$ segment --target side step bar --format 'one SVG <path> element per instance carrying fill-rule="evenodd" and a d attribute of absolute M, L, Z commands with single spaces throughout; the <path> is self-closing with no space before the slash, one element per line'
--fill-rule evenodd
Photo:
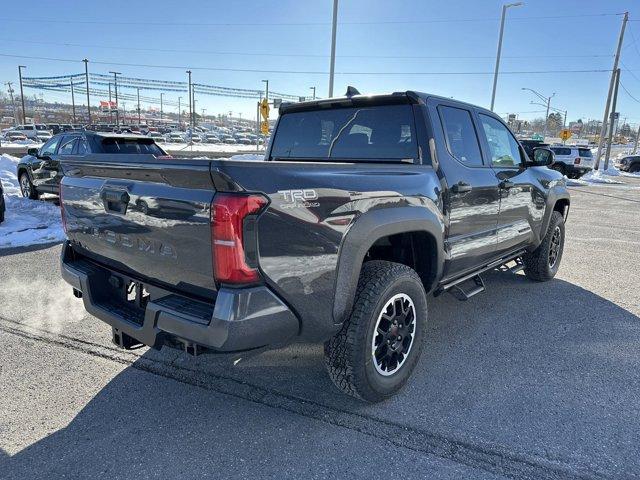
<path fill-rule="evenodd" d="M 505 269 L 514 273 L 521 271 L 524 267 L 522 263 L 521 257 L 526 251 L 522 250 L 490 263 L 477 270 L 457 279 L 453 280 L 442 285 L 434 291 L 434 296 L 438 296 L 445 292 L 449 292 L 460 301 L 465 301 L 481 292 L 485 291 L 485 285 L 480 274 L 488 270 L 504 266 Z M 474 281 L 474 286 L 468 290 L 464 290 L 460 285 L 470 280 Z M 512 261 L 516 261 L 516 265 L 512 267 L 507 267 L 506 264 Z"/>

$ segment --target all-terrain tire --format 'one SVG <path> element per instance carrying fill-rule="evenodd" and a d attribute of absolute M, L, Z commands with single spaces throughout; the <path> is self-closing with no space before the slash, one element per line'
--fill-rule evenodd
<path fill-rule="evenodd" d="M 530 279 L 537 281 L 547 281 L 552 279 L 558 271 L 562 256 L 565 237 L 565 227 L 563 215 L 559 212 L 553 210 L 547 231 L 542 242 L 534 251 L 527 253 L 522 257 L 524 266 L 525 275 Z"/>
<path fill-rule="evenodd" d="M 38 192 L 33 184 L 30 179 L 28 173 L 24 172 L 19 177 L 20 186 L 22 197 L 37 200 L 39 197 Z"/>
<path fill-rule="evenodd" d="M 330 377 L 335 385 L 345 393 L 365 401 L 376 402 L 389 398 L 403 388 L 419 360 L 426 333 L 427 317 L 427 302 L 425 289 L 417 273 L 408 266 L 392 262 L 375 260 L 364 263 L 361 273 L 351 315 L 344 323 L 340 331 L 324 344 L 325 362 Z M 407 350 L 404 356 L 396 355 L 396 370 L 386 364 L 388 371 L 382 372 L 386 365 L 381 365 L 373 356 L 374 351 L 386 351 L 392 359 L 391 347 L 382 346 L 383 350 L 374 349 L 373 342 L 384 344 L 385 340 L 376 327 L 382 327 L 384 321 L 390 330 L 384 334 L 394 338 L 398 332 L 404 343 L 411 337 L 411 342 L 398 348 Z M 404 312 L 405 307 L 409 313 L 413 307 L 413 314 L 403 312 L 396 323 L 386 320 L 390 312 L 395 313 L 398 309 Z M 410 323 L 414 324 L 412 336 L 408 331 L 397 332 L 397 326 L 411 328 Z M 405 325 L 401 323 L 405 317 Z"/>

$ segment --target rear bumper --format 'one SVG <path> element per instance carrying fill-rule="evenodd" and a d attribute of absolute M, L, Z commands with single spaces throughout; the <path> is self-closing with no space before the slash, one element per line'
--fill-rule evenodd
<path fill-rule="evenodd" d="M 215 303 L 208 303 L 150 285 L 144 285 L 151 296 L 143 309 L 119 300 L 118 292 L 113 285 L 113 278 L 120 278 L 126 285 L 132 278 L 92 262 L 74 252 L 68 241 L 63 244 L 61 259 L 61 271 L 63 279 L 82 295 L 85 308 L 89 313 L 110 325 L 114 328 L 114 337 L 123 333 L 143 344 L 160 349 L 163 345 L 180 346 L 193 353 L 203 349 L 224 352 L 240 351 L 285 344 L 299 333 L 299 321 L 290 309 L 266 286 L 233 289 L 224 287 L 218 290 Z"/>

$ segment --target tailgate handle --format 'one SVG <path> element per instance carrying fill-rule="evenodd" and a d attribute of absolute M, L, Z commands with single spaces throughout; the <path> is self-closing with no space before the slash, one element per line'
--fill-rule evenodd
<path fill-rule="evenodd" d="M 128 192 L 121 190 L 106 190 L 106 189 L 101 192 L 101 196 L 106 211 L 124 214 L 126 213 L 127 208 L 130 198 Z"/>

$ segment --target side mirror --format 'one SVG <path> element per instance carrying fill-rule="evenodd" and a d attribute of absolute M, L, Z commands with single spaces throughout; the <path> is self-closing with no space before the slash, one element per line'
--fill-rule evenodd
<path fill-rule="evenodd" d="M 38 156 L 39 149 L 37 148 L 33 148 L 33 147 L 27 149 L 27 155 L 30 155 L 36 157 Z"/>
<path fill-rule="evenodd" d="M 547 148 L 535 148 L 533 151 L 533 159 L 530 164 L 532 166 L 548 166 L 552 165 L 555 161 L 555 155 L 553 151 Z"/>

